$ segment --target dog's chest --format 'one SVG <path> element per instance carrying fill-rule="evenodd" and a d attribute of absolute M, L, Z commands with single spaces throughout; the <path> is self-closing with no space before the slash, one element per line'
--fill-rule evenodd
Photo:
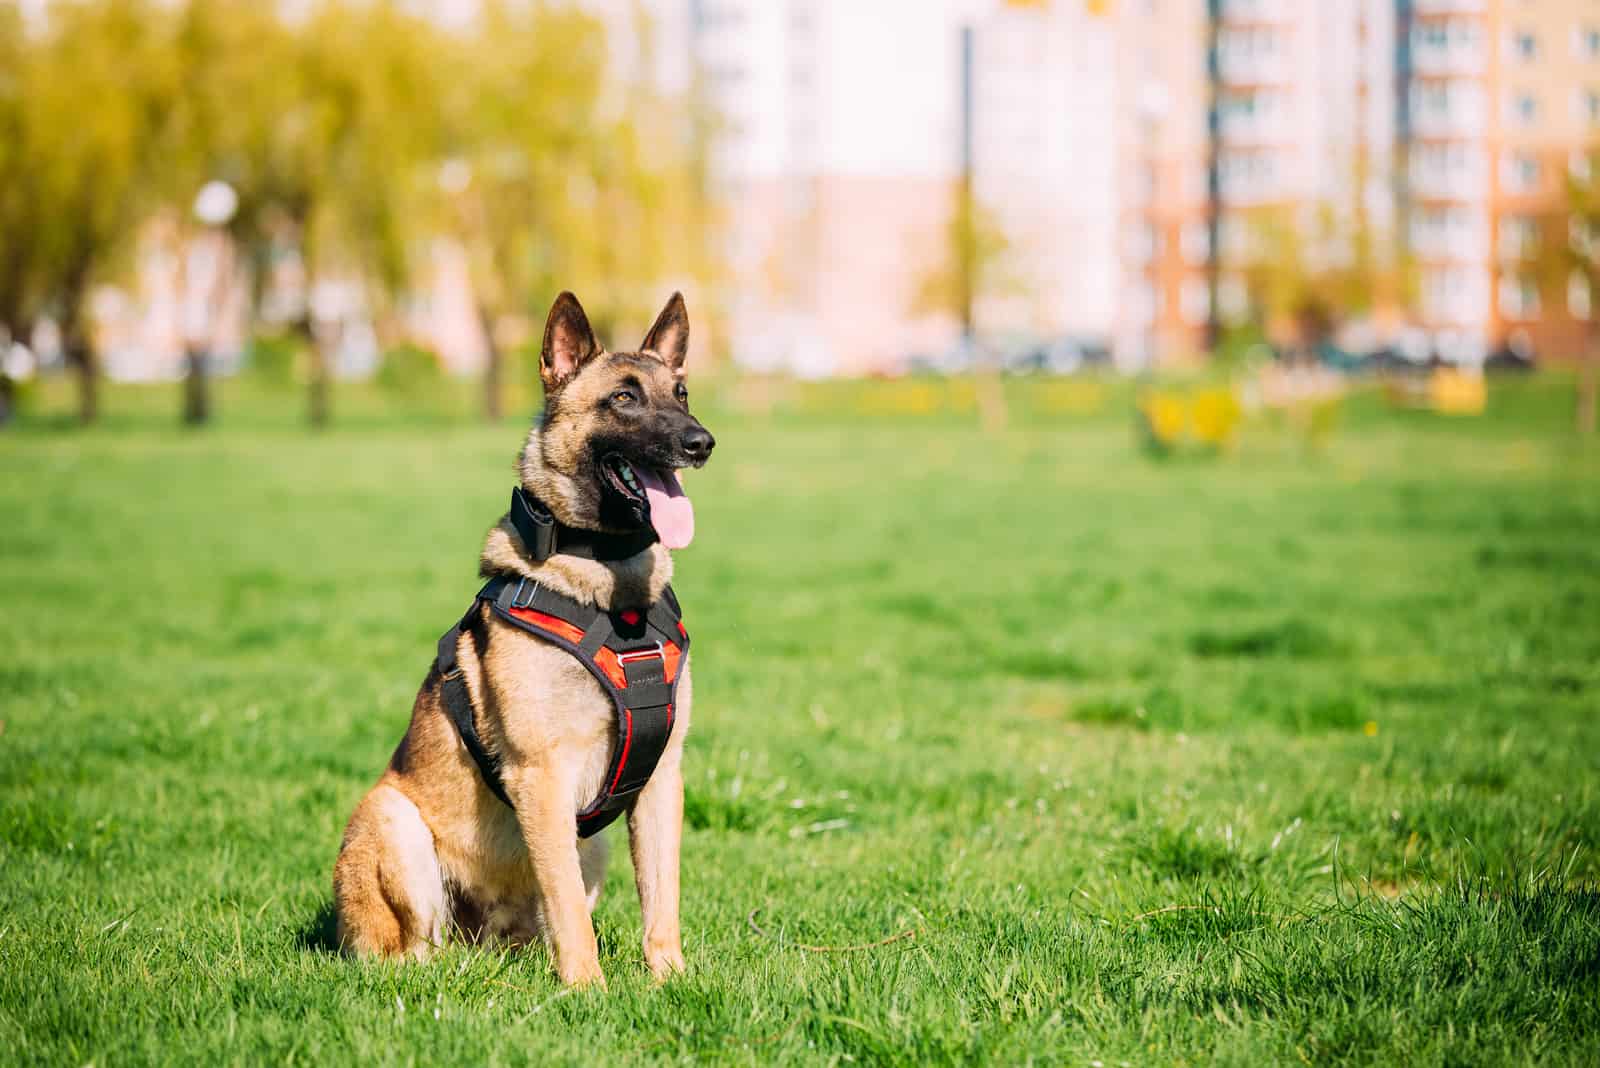
<path fill-rule="evenodd" d="M 504 737 L 503 753 L 576 779 L 576 803 L 581 807 L 597 794 L 617 736 L 615 703 L 592 675 L 571 654 L 526 635 L 510 632 L 497 636 L 486 665 L 496 699 L 497 724 Z"/>

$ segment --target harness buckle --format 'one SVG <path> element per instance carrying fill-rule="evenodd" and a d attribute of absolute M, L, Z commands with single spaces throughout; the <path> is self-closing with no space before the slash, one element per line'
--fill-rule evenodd
<path fill-rule="evenodd" d="M 616 658 L 619 665 L 626 665 L 630 663 L 651 659 L 664 660 L 664 652 L 662 644 L 659 640 L 654 643 L 654 648 L 638 649 L 617 653 Z"/>
<path fill-rule="evenodd" d="M 531 606 L 538 592 L 540 585 L 538 581 L 532 582 L 531 589 L 527 590 L 526 600 L 523 596 L 524 590 L 528 585 L 529 581 L 526 577 L 519 577 L 518 583 L 512 595 L 509 607 L 516 608 L 522 608 Z"/>

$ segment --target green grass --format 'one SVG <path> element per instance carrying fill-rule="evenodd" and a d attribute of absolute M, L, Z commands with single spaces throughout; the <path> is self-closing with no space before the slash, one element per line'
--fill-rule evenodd
<path fill-rule="evenodd" d="M 297 399 L 225 386 L 220 426 L 194 435 L 172 428 L 176 389 L 113 391 L 103 427 L 84 434 L 62 426 L 57 392 L 0 443 L 0 1061 L 12 1063 L 650 1063 L 1432 1064 L 1593 1063 L 1600 1041 L 1600 457 L 1570 439 L 1566 385 L 1541 380 L 1496 390 L 1488 417 L 1460 423 L 1392 413 L 1357 397 L 1328 451 L 1308 455 L 1269 425 L 1255 426 L 1230 458 L 1153 461 L 1139 453 L 1124 389 L 1111 389 L 1104 414 L 1049 414 L 1019 385 L 1013 429 L 984 438 L 958 403 L 920 415 L 892 404 L 896 385 L 785 388 L 766 417 L 708 407 L 719 455 L 692 483 L 701 536 L 679 559 L 679 588 L 697 641 L 682 900 L 690 974 L 657 988 L 644 972 L 626 849 L 620 849 L 596 919 L 609 990 L 562 996 L 542 950 L 510 955 L 454 946 L 424 966 L 362 965 L 328 952 L 329 875 L 344 820 L 399 738 L 435 639 L 471 598 L 479 537 L 504 508 L 520 426 L 473 426 L 465 389 L 416 414 L 365 391 L 340 395 L 341 426 L 319 437 L 298 428 Z M 911 927 L 916 936 L 855 953 L 809 953 L 793 943 L 870 943 Z"/>

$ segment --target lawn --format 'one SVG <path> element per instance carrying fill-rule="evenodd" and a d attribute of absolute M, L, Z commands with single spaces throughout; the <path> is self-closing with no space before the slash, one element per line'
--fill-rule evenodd
<path fill-rule="evenodd" d="M 452 945 L 426 965 L 356 964 L 329 949 L 330 871 L 345 816 L 388 759 L 438 637 L 471 598 L 480 535 L 503 512 L 522 426 L 472 424 L 465 392 L 420 414 L 341 396 L 341 424 L 318 436 L 299 427 L 291 400 L 224 390 L 221 424 L 198 434 L 174 427 L 175 389 L 114 391 L 103 427 L 80 433 L 41 411 L 0 440 L 0 1060 L 15 1064 L 348 1063 L 599 1065 L 663 1062 L 937 1064 L 1594 1063 L 1600 1031 L 1600 455 L 1572 441 L 1564 383 L 1538 381 L 1495 388 L 1487 417 L 1455 423 L 1355 400 L 1327 448 L 1310 454 L 1272 425 L 1253 426 L 1230 457 L 1151 459 L 1137 448 L 1124 390 L 1037 405 L 1020 385 L 1010 430 L 982 435 L 962 393 L 892 385 L 798 387 L 706 407 L 719 453 L 691 482 L 701 534 L 678 561 L 678 586 L 695 639 L 696 720 L 689 744 L 683 913 L 690 973 L 657 988 L 646 975 L 622 829 L 596 920 L 609 989 L 563 995 L 541 950 L 510 954 Z"/>

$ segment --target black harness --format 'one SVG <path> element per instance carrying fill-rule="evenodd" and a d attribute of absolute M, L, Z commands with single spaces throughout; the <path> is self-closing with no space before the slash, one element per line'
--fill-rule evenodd
<path fill-rule="evenodd" d="M 476 728 L 473 703 L 456 653 L 461 633 L 481 626 L 481 606 L 487 604 L 492 615 L 568 652 L 591 673 L 613 700 L 618 737 L 598 797 L 577 814 L 577 832 L 580 839 L 597 833 L 630 808 L 651 775 L 672 734 L 677 686 L 690 643 L 679 604 L 670 586 L 649 610 L 606 611 L 580 603 L 526 578 L 497 576 L 486 583 L 463 618 L 439 639 L 435 668 L 440 674 L 443 706 L 490 790 L 509 807 L 514 807 L 503 785 L 500 759 L 485 748 Z M 557 552 L 599 559 L 626 558 L 609 555 L 637 544 L 630 557 L 654 541 L 654 531 L 641 545 L 633 535 L 598 535 L 559 525 L 537 500 L 518 488 L 513 495 L 511 518 L 531 556 L 540 561 Z M 580 541 L 589 552 L 578 552 Z"/>

